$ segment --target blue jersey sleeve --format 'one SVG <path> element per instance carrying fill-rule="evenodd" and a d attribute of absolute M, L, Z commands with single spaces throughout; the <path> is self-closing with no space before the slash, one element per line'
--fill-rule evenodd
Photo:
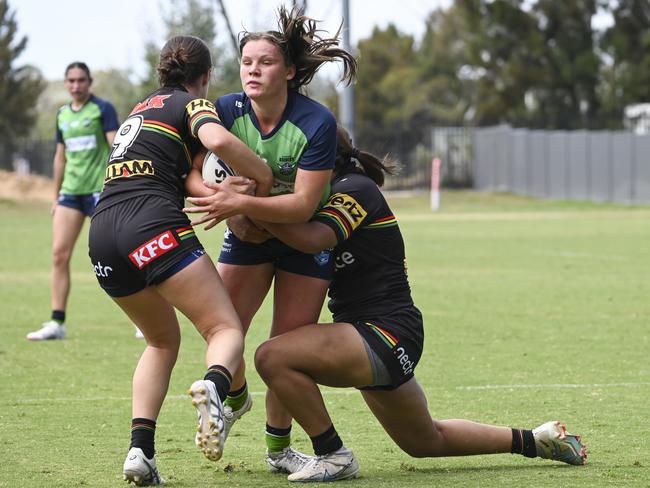
<path fill-rule="evenodd" d="M 96 98 L 95 99 L 96 103 L 99 105 L 101 114 L 103 128 L 104 132 L 116 131 L 120 125 L 118 119 L 117 113 L 114 107 L 110 102 Z"/>
<path fill-rule="evenodd" d="M 328 111 L 324 111 L 318 115 L 322 117 L 322 121 L 311 136 L 307 147 L 303 153 L 299 162 L 299 168 L 307 170 L 325 170 L 334 169 L 335 165 L 336 151 L 336 121 L 333 115 Z"/>
<path fill-rule="evenodd" d="M 218 116 L 224 126 L 229 130 L 232 126 L 236 118 L 241 115 L 243 104 L 243 93 L 232 93 L 219 97 L 215 102 L 215 104 Z"/>

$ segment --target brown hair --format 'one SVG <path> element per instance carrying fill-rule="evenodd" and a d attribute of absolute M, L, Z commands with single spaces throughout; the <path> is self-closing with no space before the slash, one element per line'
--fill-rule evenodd
<path fill-rule="evenodd" d="M 71 63 L 66 67 L 64 77 L 67 78 L 68 72 L 72 69 L 78 68 L 79 69 L 83 70 L 86 74 L 90 82 L 94 81 L 93 80 L 88 67 L 86 63 L 79 61 L 75 61 Z"/>
<path fill-rule="evenodd" d="M 337 142 L 336 161 L 334 173 L 336 177 L 352 172 L 361 172 L 370 178 L 379 186 L 383 186 L 385 174 L 396 175 L 401 167 L 398 162 L 392 159 L 387 155 L 381 160 L 374 154 L 355 148 L 348 132 L 342 126 L 337 125 Z"/>
<path fill-rule="evenodd" d="M 240 35 L 239 49 L 241 54 L 246 43 L 253 40 L 265 40 L 277 46 L 284 58 L 285 66 L 295 65 L 296 71 L 294 78 L 288 81 L 289 89 L 296 90 L 310 83 L 318 69 L 326 62 L 339 60 L 343 62 L 344 72 L 341 80 L 349 84 L 355 79 L 357 70 L 357 61 L 352 55 L 343 49 L 337 47 L 339 43 L 340 27 L 334 37 L 328 38 L 321 38 L 318 32 L 324 32 L 316 28 L 317 21 L 304 15 L 304 8 L 294 7 L 289 11 L 282 5 L 278 10 L 278 31 L 252 32 L 243 31 Z"/>
<path fill-rule="evenodd" d="M 177 86 L 185 84 L 193 84 L 199 77 L 207 72 L 212 66 L 210 51 L 204 41 L 197 37 L 191 36 L 175 36 L 168 40 L 160 52 L 160 57 L 157 69 L 160 86 Z"/>

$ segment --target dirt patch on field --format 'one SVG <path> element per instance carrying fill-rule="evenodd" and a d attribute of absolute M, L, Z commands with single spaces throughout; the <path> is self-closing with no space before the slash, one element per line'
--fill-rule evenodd
<path fill-rule="evenodd" d="M 43 176 L 33 175 L 20 175 L 14 172 L 0 170 L 0 199 L 27 201 L 31 201 L 48 202 L 53 200 L 54 184 L 52 180 Z"/>

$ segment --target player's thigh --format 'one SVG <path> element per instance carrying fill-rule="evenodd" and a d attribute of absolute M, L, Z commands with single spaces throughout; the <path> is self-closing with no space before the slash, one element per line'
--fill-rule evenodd
<path fill-rule="evenodd" d="M 148 287 L 134 294 L 122 297 L 113 297 L 113 299 L 134 323 L 144 334 L 148 344 L 152 345 L 180 343 L 180 333 L 178 321 L 174 309 L 167 301 L 154 287 Z"/>
<path fill-rule="evenodd" d="M 217 328 L 236 328 L 241 330 L 241 324 L 221 279 L 209 255 L 205 254 L 200 257 L 161 283 L 155 286 L 156 290 L 172 305 L 184 314 L 196 327 L 204 337 Z"/>
<path fill-rule="evenodd" d="M 272 282 L 274 270 L 272 263 L 266 263 L 254 265 L 236 265 L 219 262 L 217 265 L 218 272 L 222 280 L 242 323 L 244 330 L 247 330 L 254 316 L 263 302 Z"/>
<path fill-rule="evenodd" d="M 85 216 L 81 211 L 60 205 L 57 205 L 54 212 L 52 225 L 53 239 L 52 247 L 54 252 L 71 252 L 84 224 Z"/>
<path fill-rule="evenodd" d="M 388 391 L 378 390 L 361 390 L 362 396 L 373 413 L 385 430 L 398 446 L 410 455 L 417 456 L 428 455 L 433 445 L 439 441 L 439 432 L 435 427 L 435 423 L 430 414 L 428 408 L 427 400 L 424 392 L 416 380 L 413 378 L 396 389 Z"/>
<path fill-rule="evenodd" d="M 329 284 L 328 280 L 298 274 L 281 270 L 276 270 L 274 287 L 273 316 L 271 335 L 273 337 L 306 324 L 312 324 L 318 321 Z"/>
<path fill-rule="evenodd" d="M 299 371 L 309 376 L 317 383 L 328 386 L 339 387 L 351 387 L 369 385 L 373 379 L 372 369 L 363 340 L 352 324 L 342 323 L 332 324 L 312 324 L 304 326 L 268 340 L 258 348 L 255 359 L 257 367 L 269 375 L 287 368 Z"/>

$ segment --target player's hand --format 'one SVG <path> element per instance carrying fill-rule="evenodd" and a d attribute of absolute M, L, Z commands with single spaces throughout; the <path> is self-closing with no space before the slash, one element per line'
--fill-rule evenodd
<path fill-rule="evenodd" d="M 255 195 L 256 185 L 257 187 L 255 180 L 248 178 L 244 176 L 228 176 L 221 184 L 240 194 Z"/>
<path fill-rule="evenodd" d="M 235 236 L 241 240 L 247 242 L 258 244 L 262 243 L 273 237 L 269 232 L 259 227 L 252 221 L 244 215 L 237 215 L 227 219 L 226 223 Z"/>
<path fill-rule="evenodd" d="M 240 194 L 234 191 L 227 185 L 204 181 L 205 186 L 216 191 L 213 195 L 201 197 L 188 197 L 186 200 L 196 206 L 183 208 L 183 211 L 188 214 L 201 213 L 206 214 L 192 221 L 191 225 L 198 225 L 209 222 L 205 227 L 205 230 L 209 230 L 223 220 L 227 218 L 241 213 L 237 205 Z"/>

